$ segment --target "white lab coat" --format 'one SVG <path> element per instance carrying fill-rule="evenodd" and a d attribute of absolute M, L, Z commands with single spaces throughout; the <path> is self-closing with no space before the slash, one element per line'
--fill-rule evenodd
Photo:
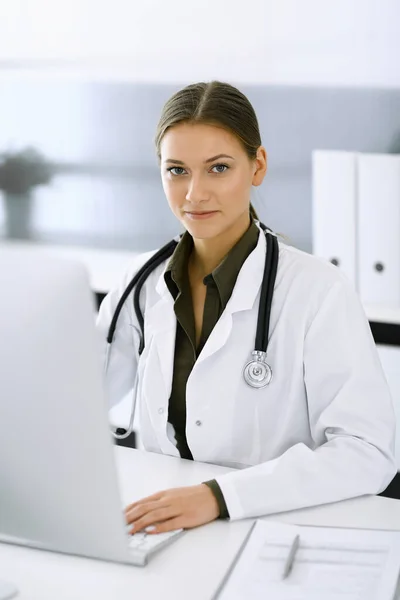
<path fill-rule="evenodd" d="M 272 305 L 267 360 L 273 371 L 272 383 L 262 389 L 251 388 L 243 380 L 243 368 L 254 348 L 258 307 L 266 250 L 265 236 L 260 234 L 257 246 L 244 263 L 229 301 L 197 360 L 189 377 L 186 390 L 187 416 L 186 435 L 194 460 L 240 468 L 216 478 L 224 496 L 231 519 L 252 517 L 327 503 L 361 495 L 379 493 L 389 484 L 396 471 L 394 452 L 395 418 L 390 394 L 366 317 L 357 294 L 343 274 L 326 261 L 279 242 L 279 262 Z M 140 436 L 145 450 L 179 456 L 167 421 L 173 369 L 176 322 L 172 297 L 164 281 L 167 260 L 149 276 L 142 291 L 141 302 L 145 325 L 145 349 L 139 359 L 137 350 L 139 329 L 131 296 L 126 302 L 119 319 L 111 352 L 106 381 L 110 404 L 115 404 L 132 390 L 136 372 L 138 376 L 137 406 L 139 410 Z M 104 341 L 115 306 L 127 284 L 152 253 L 140 256 L 120 286 L 106 297 L 99 312 L 98 327 Z"/>

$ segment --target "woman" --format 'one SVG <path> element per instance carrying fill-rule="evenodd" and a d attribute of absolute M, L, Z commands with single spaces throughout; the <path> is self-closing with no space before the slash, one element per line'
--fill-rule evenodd
<path fill-rule="evenodd" d="M 279 257 L 270 316 L 268 359 L 273 375 L 269 384 L 259 389 L 249 386 L 243 378 L 243 366 L 249 362 L 254 345 L 262 279 L 266 257 L 266 240 L 250 202 L 251 187 L 261 185 L 267 170 L 267 158 L 252 105 L 241 92 L 228 84 L 215 82 L 190 85 L 174 95 L 164 107 L 158 127 L 156 142 L 163 186 L 171 210 L 186 230 L 170 259 L 165 260 L 148 276 L 139 298 L 144 321 L 144 351 L 138 356 L 140 330 L 131 295 L 124 304 L 117 323 L 106 379 L 111 404 L 118 402 L 137 385 L 141 440 L 146 450 L 240 468 L 204 484 L 164 491 L 126 507 L 126 518 L 133 532 L 152 525 L 154 533 L 197 526 L 221 517 L 247 518 L 382 492 L 395 475 L 394 446 L 394 415 L 390 395 L 364 311 L 349 281 L 335 266 L 279 241 Z M 106 297 L 100 309 L 98 325 L 105 340 L 116 305 L 130 280 L 151 255 L 142 255 L 119 287 Z"/>

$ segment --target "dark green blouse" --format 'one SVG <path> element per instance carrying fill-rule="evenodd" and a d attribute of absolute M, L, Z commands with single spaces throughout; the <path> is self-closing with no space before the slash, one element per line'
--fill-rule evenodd
<path fill-rule="evenodd" d="M 255 248 L 258 241 L 259 230 L 252 220 L 247 231 L 213 272 L 206 276 L 202 282 L 207 288 L 204 308 L 202 328 L 199 344 L 196 348 L 195 324 L 191 292 L 188 274 L 188 265 L 189 257 L 193 247 L 193 239 L 187 232 L 183 235 L 170 260 L 165 273 L 165 282 L 174 300 L 174 309 L 177 322 L 172 389 L 169 403 L 168 420 L 174 428 L 177 447 L 182 458 L 193 459 L 186 437 L 186 383 L 195 363 L 210 334 L 225 308 L 232 293 L 237 278 L 244 261 Z M 228 518 L 229 514 L 220 488 L 216 480 L 205 482 L 211 489 L 217 500 L 220 511 L 220 518 Z"/>

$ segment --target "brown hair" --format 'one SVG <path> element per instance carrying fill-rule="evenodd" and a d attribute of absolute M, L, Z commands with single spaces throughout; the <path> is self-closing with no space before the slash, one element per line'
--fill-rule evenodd
<path fill-rule="evenodd" d="M 229 84 L 217 81 L 206 83 L 202 82 L 190 85 L 175 93 L 164 105 L 157 129 L 155 141 L 158 158 L 161 157 L 160 147 L 162 139 L 168 128 L 183 122 L 214 124 L 228 130 L 236 136 L 241 143 L 246 153 L 251 160 L 256 158 L 257 150 L 261 144 L 261 139 L 258 122 L 255 112 L 247 97 L 236 88 Z M 259 220 L 254 208 L 250 203 L 250 213 L 253 218 Z"/>

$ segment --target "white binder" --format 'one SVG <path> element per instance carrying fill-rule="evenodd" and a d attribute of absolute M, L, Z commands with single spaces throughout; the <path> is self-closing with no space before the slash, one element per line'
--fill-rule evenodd
<path fill-rule="evenodd" d="M 337 265 L 347 276 L 357 290 L 357 249 L 356 239 L 357 217 L 356 176 L 356 153 L 340 151 L 315 150 L 312 154 L 312 187 L 313 209 L 313 254 L 324 258 Z"/>
<path fill-rule="evenodd" d="M 400 306 L 400 155 L 359 154 L 358 159 L 358 242 L 359 294 L 363 303 L 378 303 L 388 305 Z"/>

